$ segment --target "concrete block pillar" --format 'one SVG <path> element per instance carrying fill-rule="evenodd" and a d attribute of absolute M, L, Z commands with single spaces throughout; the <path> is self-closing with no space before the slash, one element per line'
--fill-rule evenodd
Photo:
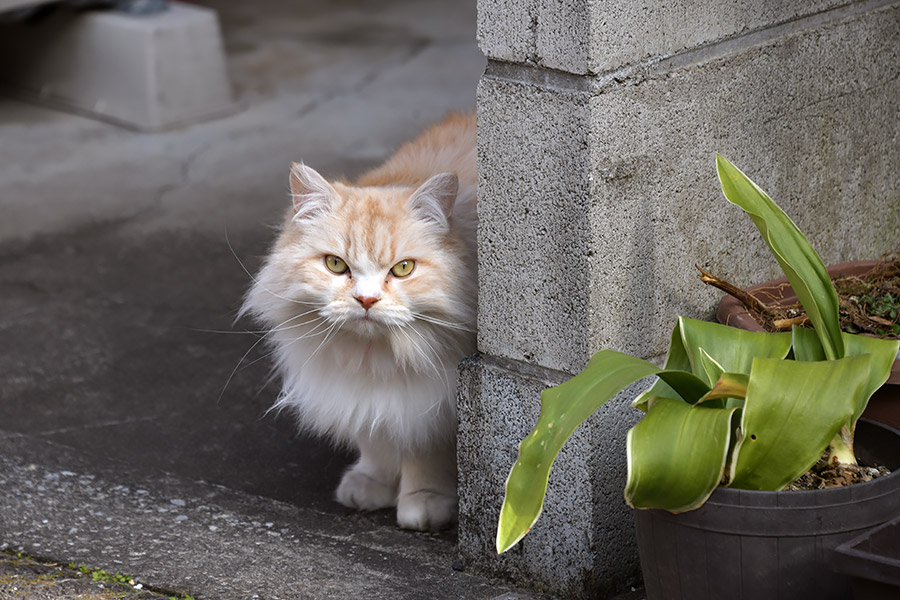
<path fill-rule="evenodd" d="M 479 356 L 462 364 L 459 390 L 460 550 L 471 566 L 571 596 L 609 597 L 639 579 L 631 515 L 623 500 L 625 432 L 638 419 L 623 393 L 575 434 L 554 466 L 544 512 L 536 527 L 515 550 L 499 558 L 492 550 L 505 479 L 516 456 L 516 445 L 537 420 L 540 390 L 579 372 L 594 351 L 606 347 L 661 361 L 676 315 L 710 319 L 720 294 L 698 282 L 694 263 L 741 285 L 776 276 L 779 270 L 747 217 L 723 199 L 715 176 L 714 155 L 718 150 L 753 178 L 787 210 L 827 262 L 876 257 L 900 244 L 900 145 L 900 2 L 824 0 L 779 5 L 761 0 L 735 2 L 570 0 L 566 2 L 479 0 L 478 39 L 490 62 L 478 89 L 479 203 Z"/>

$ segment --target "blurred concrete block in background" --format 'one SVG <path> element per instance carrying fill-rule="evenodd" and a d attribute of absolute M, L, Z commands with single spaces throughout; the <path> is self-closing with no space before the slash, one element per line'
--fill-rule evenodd
<path fill-rule="evenodd" d="M 44 3 L 47 0 L 0 0 L 0 12 L 27 7 Z"/>
<path fill-rule="evenodd" d="M 224 115 L 236 110 L 227 73 L 223 48 L 216 11 L 174 2 L 166 10 L 150 15 L 132 15 L 110 10 L 88 11 L 59 10 L 34 22 L 0 24 L 0 83 L 9 91 L 44 104 L 82 112 L 132 128 L 147 131 L 163 130 Z"/>

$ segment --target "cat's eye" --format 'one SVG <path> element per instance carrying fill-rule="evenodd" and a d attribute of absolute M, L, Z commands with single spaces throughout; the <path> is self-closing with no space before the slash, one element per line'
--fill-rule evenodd
<path fill-rule="evenodd" d="M 391 273 L 396 277 L 400 278 L 408 276 L 415 268 L 415 261 L 409 259 L 403 260 L 394 265 L 391 269 Z"/>
<path fill-rule="evenodd" d="M 327 255 L 325 258 L 325 264 L 329 271 L 336 274 L 344 274 L 350 269 L 344 260 L 334 255 Z"/>

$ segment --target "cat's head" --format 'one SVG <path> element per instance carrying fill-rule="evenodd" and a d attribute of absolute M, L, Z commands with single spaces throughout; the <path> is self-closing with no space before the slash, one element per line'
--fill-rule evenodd
<path fill-rule="evenodd" d="M 447 173 L 435 175 L 417 188 L 395 187 L 356 187 L 340 183 L 330 183 L 311 168 L 296 162 L 291 168 L 290 181 L 293 208 L 275 248 L 260 276 L 258 293 L 272 292 L 266 303 L 282 301 L 281 308 L 299 313 L 308 310 L 344 331 L 367 337 L 386 336 L 416 321 L 433 323 L 442 322 L 471 327 L 459 321 L 471 318 L 471 298 L 461 298 L 461 294 L 472 296 L 475 276 L 465 244 L 454 234 L 452 213 L 458 190 L 457 176 Z M 270 320 L 284 318 L 284 311 Z"/>

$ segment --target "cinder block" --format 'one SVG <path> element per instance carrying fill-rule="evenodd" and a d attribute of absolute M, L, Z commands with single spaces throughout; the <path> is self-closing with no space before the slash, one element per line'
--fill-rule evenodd
<path fill-rule="evenodd" d="M 726 3 L 707 0 L 699 2 L 692 0 L 625 2 L 614 0 L 567 0 L 563 3 L 552 0 L 529 0 L 525 2 L 513 2 L 509 0 L 478 0 L 478 40 L 483 52 L 491 59 L 513 62 L 528 63 L 578 74 L 597 73 L 613 70 L 652 58 L 666 57 L 684 50 L 809 16 L 847 4 L 844 0 L 813 0 L 797 3 L 760 0 L 738 0 Z"/>
<path fill-rule="evenodd" d="M 900 110 L 900 63 L 896 56 L 900 9 L 895 5 L 807 30 L 801 30 L 698 63 L 656 72 L 627 84 L 591 89 L 576 81 L 568 88 L 536 82 L 528 69 L 520 69 L 521 80 L 486 75 L 479 90 L 479 160 L 481 191 L 479 348 L 482 352 L 568 372 L 580 371 L 592 352 L 607 347 L 647 357 L 665 353 L 675 316 L 710 317 L 720 293 L 699 283 L 694 263 L 742 285 L 771 278 L 779 270 L 746 215 L 723 199 L 715 174 L 714 153 L 719 150 L 762 186 L 792 216 L 827 262 L 873 257 L 900 245 L 898 114 Z"/>
<path fill-rule="evenodd" d="M 228 78 L 216 13 L 209 9 L 172 2 L 167 10 L 149 15 L 132 15 L 110 10 L 72 12 L 61 10 L 38 22 L 4 24 L 0 30 L 0 79 L 9 87 L 36 101 L 89 114 L 140 130 L 156 131 L 219 116 L 236 110 Z"/>
<path fill-rule="evenodd" d="M 481 571 L 527 583 L 532 587 L 548 589 L 568 597 L 604 597 L 626 589 L 640 578 L 633 531 L 633 517 L 624 500 L 626 430 L 636 422 L 637 411 L 630 408 L 625 397 L 617 398 L 576 431 L 554 464 L 543 513 L 535 527 L 514 549 L 498 557 L 494 544 L 506 478 L 517 456 L 517 443 L 534 427 L 540 410 L 540 391 L 567 378 L 561 373 L 478 356 L 465 360 L 460 368 L 459 399 L 460 511 L 459 546 L 464 558 Z"/>
<path fill-rule="evenodd" d="M 483 77 L 478 93 L 479 220 L 479 349 L 485 353 L 521 360 L 560 370 L 572 370 L 574 357 L 585 357 L 590 350 L 589 317 L 590 272 L 585 266 L 590 240 L 590 205 L 589 98 L 586 94 L 562 93 Z"/>

